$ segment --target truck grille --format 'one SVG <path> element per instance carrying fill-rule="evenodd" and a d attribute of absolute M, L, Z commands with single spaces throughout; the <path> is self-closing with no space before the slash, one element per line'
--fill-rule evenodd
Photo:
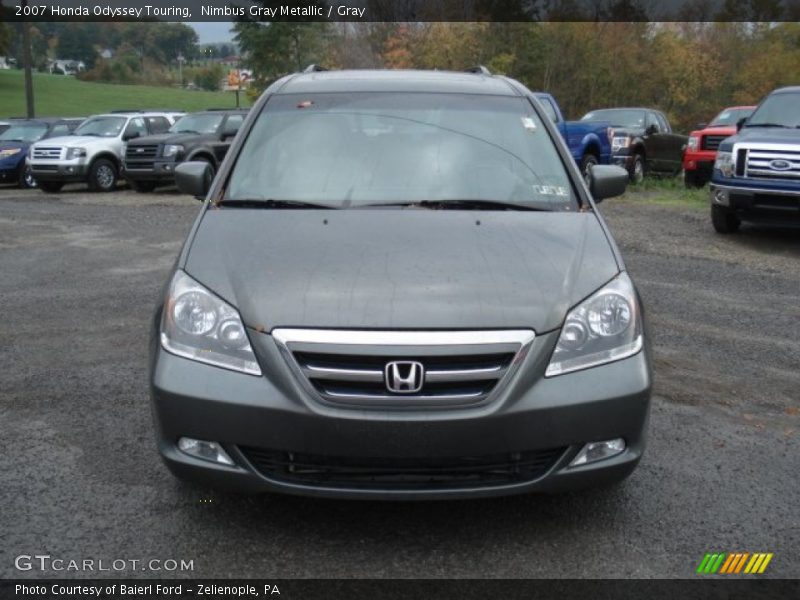
<path fill-rule="evenodd" d="M 312 486 L 407 490 L 420 489 L 457 489 L 461 487 L 494 486 L 532 481 L 545 475 L 563 454 L 567 448 L 507 453 L 492 455 L 453 457 L 382 458 L 370 457 L 336 457 L 252 448 L 240 447 L 241 452 L 261 475 L 273 480 Z"/>
<path fill-rule="evenodd" d="M 721 142 L 729 136 L 723 135 L 707 135 L 702 137 L 701 144 L 701 150 L 707 150 L 716 151 L 718 148 Z"/>
<path fill-rule="evenodd" d="M 747 147 L 746 152 L 746 167 L 745 176 L 749 177 L 769 179 L 800 179 L 800 151 L 793 149 L 758 147 Z"/>
<path fill-rule="evenodd" d="M 149 170 L 154 168 L 154 160 L 158 155 L 159 145 L 129 145 L 126 147 L 125 162 L 126 169 L 132 170 L 141 169 L 145 169 Z"/>
<path fill-rule="evenodd" d="M 59 160 L 61 157 L 62 147 L 34 147 L 32 154 L 32 159 L 55 160 Z"/>
<path fill-rule="evenodd" d="M 529 330 L 427 332 L 275 329 L 272 334 L 299 381 L 310 395 L 322 403 L 355 408 L 406 409 L 421 407 L 440 407 L 473 406 L 491 401 L 508 382 L 525 356 L 535 334 Z"/>

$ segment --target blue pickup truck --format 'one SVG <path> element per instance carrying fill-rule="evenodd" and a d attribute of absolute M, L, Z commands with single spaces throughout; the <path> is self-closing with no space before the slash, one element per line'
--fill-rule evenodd
<path fill-rule="evenodd" d="M 536 92 L 534 95 L 561 134 L 568 146 L 571 154 L 586 178 L 591 167 L 596 164 L 609 164 L 612 156 L 611 141 L 613 137 L 613 131 L 610 122 L 598 121 L 587 122 L 581 121 L 566 121 L 555 98 L 550 93 Z"/>
<path fill-rule="evenodd" d="M 720 233 L 732 233 L 737 231 L 742 221 L 766 222 L 782 225 L 800 225 L 800 86 L 777 89 L 767 96 L 747 119 L 742 119 L 737 125 L 738 133 L 720 142 L 713 169 L 710 190 L 711 218 L 715 230 Z"/>

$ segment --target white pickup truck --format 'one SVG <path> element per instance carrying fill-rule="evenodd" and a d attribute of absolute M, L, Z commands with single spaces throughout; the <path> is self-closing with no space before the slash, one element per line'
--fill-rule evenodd
<path fill-rule="evenodd" d="M 33 176 L 43 191 L 50 193 L 59 192 L 65 183 L 86 182 L 92 191 L 110 191 L 115 188 L 120 174 L 127 141 L 149 135 L 166 132 L 179 115 L 172 112 L 114 112 L 90 117 L 69 136 L 48 139 L 33 145 L 28 159 Z"/>

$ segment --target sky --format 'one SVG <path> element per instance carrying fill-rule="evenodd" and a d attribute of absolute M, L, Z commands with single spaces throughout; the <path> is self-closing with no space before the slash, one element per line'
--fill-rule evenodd
<path fill-rule="evenodd" d="M 189 25 L 195 29 L 199 37 L 199 43 L 203 44 L 207 43 L 228 42 L 233 41 L 233 35 L 230 31 L 232 24 L 231 22 L 190 22 Z"/>

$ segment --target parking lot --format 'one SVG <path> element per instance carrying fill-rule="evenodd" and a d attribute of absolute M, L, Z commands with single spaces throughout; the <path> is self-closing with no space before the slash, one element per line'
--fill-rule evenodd
<path fill-rule="evenodd" d="M 56 195 L 0 188 L 0 340 L 0 419 L 2 434 L 0 577 L 82 575 L 15 571 L 14 556 L 39 553 L 65 558 L 194 560 L 194 572 L 173 575 L 202 577 L 691 577 L 705 552 L 774 552 L 767 577 L 800 577 L 800 391 L 800 232 L 744 227 L 738 236 L 714 235 L 705 206 L 650 202 L 642 192 L 600 205 L 644 299 L 654 348 L 656 380 L 647 453 L 633 477 L 617 487 L 553 497 L 528 496 L 465 502 L 377 503 L 326 501 L 280 496 L 246 497 L 215 493 L 176 482 L 160 462 L 154 444 L 147 386 L 147 345 L 151 313 L 161 286 L 200 205 L 176 192 L 91 194 L 76 186 Z M 164 572 L 136 572 L 136 576 L 162 576 Z"/>

